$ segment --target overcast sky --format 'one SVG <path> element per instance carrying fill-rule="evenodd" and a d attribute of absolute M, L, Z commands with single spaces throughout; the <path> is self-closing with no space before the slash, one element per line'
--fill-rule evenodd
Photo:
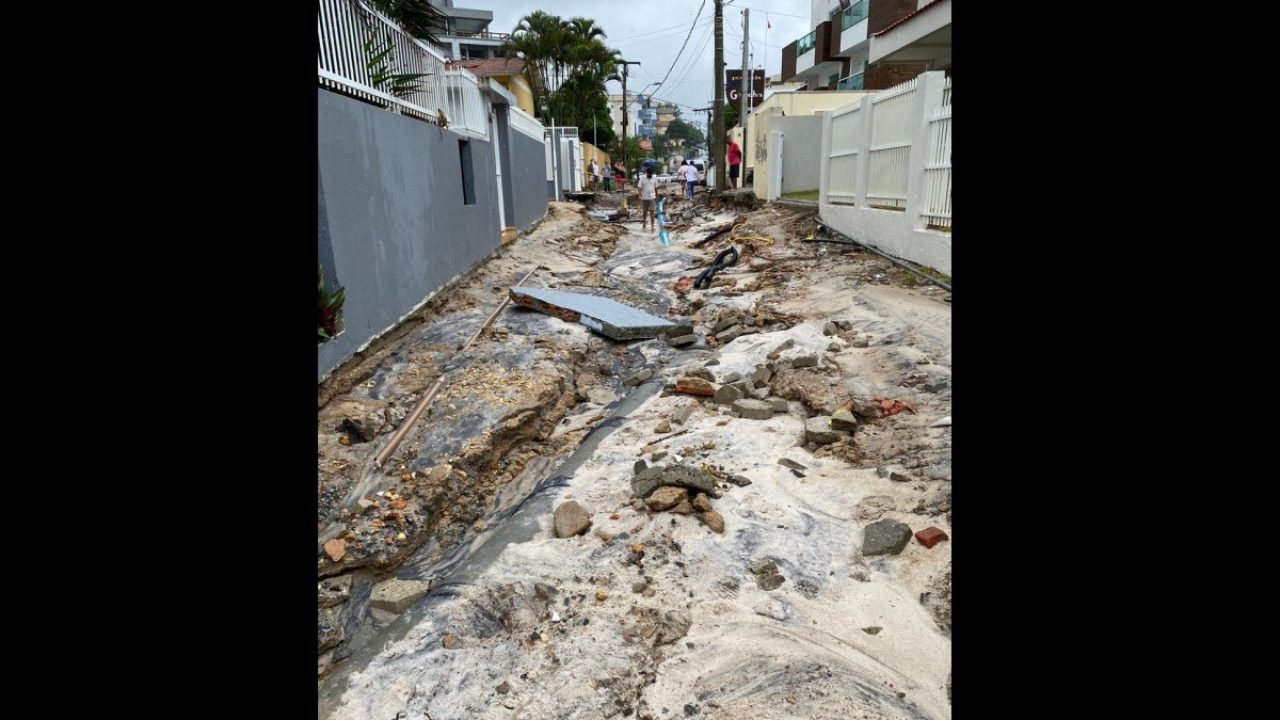
<path fill-rule="evenodd" d="M 705 113 L 692 113 L 690 109 L 707 107 L 713 99 L 714 0 L 546 0 L 539 2 L 520 0 L 455 0 L 455 6 L 492 10 L 494 17 L 489 30 L 496 32 L 511 32 L 522 17 L 538 9 L 565 19 L 581 16 L 593 19 L 606 33 L 605 44 L 622 52 L 625 59 L 642 62 L 641 66 L 631 66 L 627 87 L 629 94 L 643 90 L 647 84 L 665 81 L 655 93 L 658 98 L 682 104 L 683 117 L 705 125 Z M 725 67 L 736 70 L 741 64 L 742 8 L 750 8 L 750 49 L 753 68 L 764 67 L 768 76 L 780 72 L 782 47 L 809 32 L 810 0 L 727 0 L 723 11 Z M 614 82 L 607 83 L 610 94 L 621 94 L 621 84 Z M 772 27 L 766 32 L 766 16 Z M 688 45 L 681 51 L 688 35 Z"/>

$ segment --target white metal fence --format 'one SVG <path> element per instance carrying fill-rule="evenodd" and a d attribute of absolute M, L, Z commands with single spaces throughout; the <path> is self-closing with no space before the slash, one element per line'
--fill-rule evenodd
<path fill-rule="evenodd" d="M 867 204 L 880 207 L 905 208 L 907 199 L 909 161 L 912 147 L 913 126 L 918 124 L 919 98 L 916 86 L 918 81 L 914 79 L 875 96 L 872 102 L 870 149 L 868 154 L 869 172 Z"/>
<path fill-rule="evenodd" d="M 482 138 L 488 137 L 487 103 L 481 95 L 478 80 L 470 71 L 446 69 L 447 57 L 429 45 L 408 35 L 394 23 L 359 0 L 318 0 L 318 78 L 321 86 L 436 124 L 442 120 L 455 131 Z M 374 55 L 390 46 L 380 65 L 383 74 L 425 74 L 413 90 L 393 94 L 387 81 L 375 85 Z"/>
<path fill-rule="evenodd" d="M 860 140 L 862 136 L 862 117 L 861 106 L 856 104 L 833 113 L 832 128 L 832 142 L 830 160 L 830 188 L 828 192 L 829 202 L 854 204 L 856 197 L 856 188 L 855 184 Z"/>
<path fill-rule="evenodd" d="M 914 226 L 949 230 L 951 226 L 951 79 L 938 72 L 932 72 L 832 111 L 825 180 L 821 203 L 906 211 Z"/>
<path fill-rule="evenodd" d="M 944 87 L 941 107 L 934 111 L 929 124 L 929 152 L 924 170 L 921 213 L 926 219 L 927 226 L 950 229 L 951 221 L 951 78 L 947 78 Z"/>

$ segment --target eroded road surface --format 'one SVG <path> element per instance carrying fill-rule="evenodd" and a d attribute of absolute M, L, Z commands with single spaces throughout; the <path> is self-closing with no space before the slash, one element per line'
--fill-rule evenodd
<path fill-rule="evenodd" d="M 769 206 L 746 214 L 673 201 L 667 210 L 680 229 L 666 248 L 638 226 L 593 221 L 576 204 L 554 203 L 542 224 L 434 300 L 411 325 L 321 386 L 318 537 L 321 718 L 346 719 L 597 718 L 950 718 L 950 295 L 855 247 L 802 241 L 814 230 L 813 212 Z M 524 274 L 537 267 L 525 285 L 604 295 L 673 322 L 692 322 L 697 338 L 674 345 L 661 338 L 616 343 L 562 319 L 510 305 L 466 353 L 454 353 Z M 372 459 L 425 391 L 443 374 L 444 388 L 384 469 L 373 470 Z M 742 256 L 702 290 L 684 287 L 731 244 Z M 692 245 L 735 217 L 741 224 L 698 249 Z"/>

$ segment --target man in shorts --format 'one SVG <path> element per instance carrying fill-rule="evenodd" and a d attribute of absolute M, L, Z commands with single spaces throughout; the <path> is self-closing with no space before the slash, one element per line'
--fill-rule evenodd
<path fill-rule="evenodd" d="M 652 233 L 656 233 L 655 209 L 657 189 L 657 183 L 652 165 L 646 167 L 646 174 L 639 179 L 638 185 L 642 207 L 642 231 L 649 228 Z"/>

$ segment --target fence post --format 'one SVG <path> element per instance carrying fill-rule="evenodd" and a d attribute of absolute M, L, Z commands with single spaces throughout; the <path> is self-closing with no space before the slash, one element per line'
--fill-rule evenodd
<path fill-rule="evenodd" d="M 912 229 L 924 229 L 927 225 L 927 219 L 924 213 L 923 190 L 926 168 L 931 152 L 931 142 L 930 121 L 936 111 L 942 107 L 945 73 L 940 71 L 930 71 L 920 75 L 916 91 L 920 96 L 920 114 L 916 120 L 917 124 L 912 140 L 912 149 L 909 161 L 906 215 Z"/>
<path fill-rule="evenodd" d="M 832 130 L 833 126 L 833 111 L 820 111 L 816 114 L 822 118 L 820 161 L 819 195 L 818 202 L 819 206 L 829 203 L 828 197 L 830 178 L 830 169 L 833 140 Z"/>
<path fill-rule="evenodd" d="M 854 191 L 854 205 L 865 209 L 869 182 L 870 158 L 870 148 L 873 128 L 874 94 L 867 94 L 861 100 L 861 108 L 859 112 L 861 116 L 861 137 L 857 139 L 858 145 L 858 151 L 855 166 Z"/>

